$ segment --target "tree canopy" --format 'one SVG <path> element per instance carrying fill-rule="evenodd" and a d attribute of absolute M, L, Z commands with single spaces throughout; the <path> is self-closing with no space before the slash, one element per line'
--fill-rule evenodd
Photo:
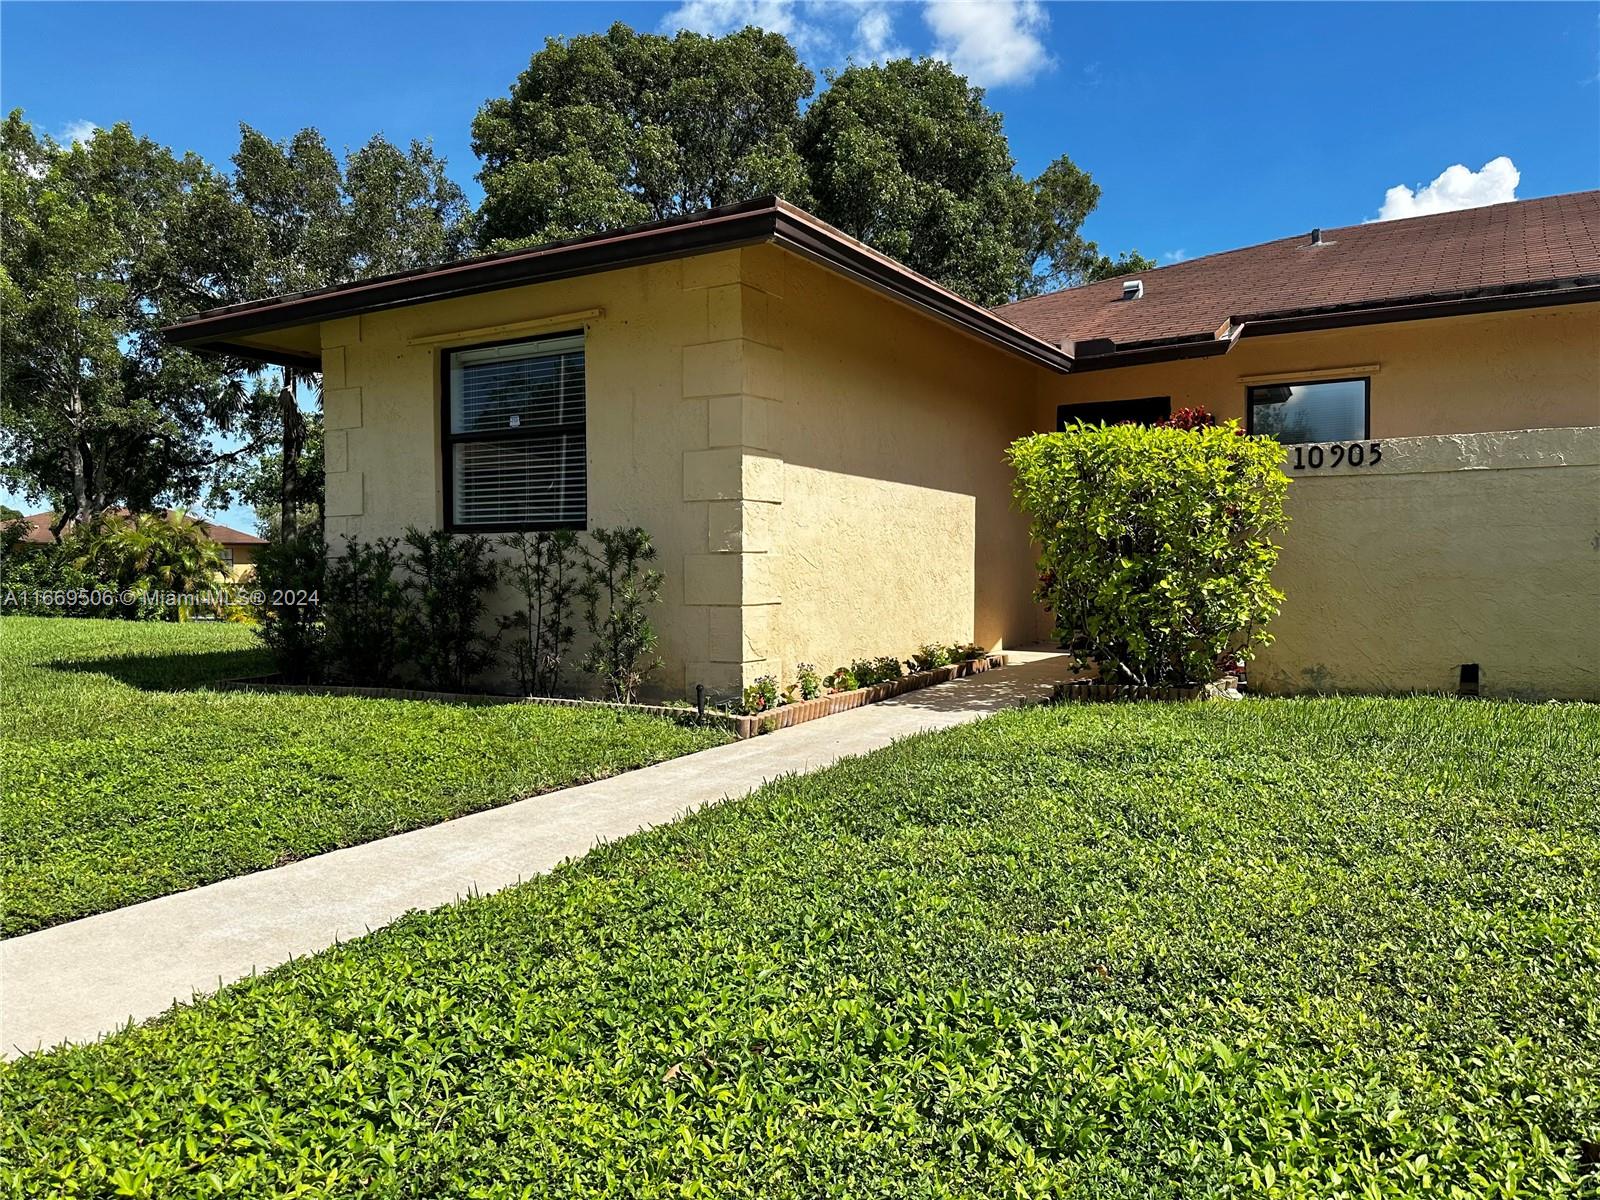
<path fill-rule="evenodd" d="M 482 245 L 497 248 L 596 232 L 775 193 L 812 210 L 824 220 L 968 297 L 988 304 L 1149 266 L 1136 253 L 1113 261 L 1080 234 L 1101 193 L 1089 175 L 1063 155 L 1031 182 L 1017 174 L 999 113 L 948 64 L 928 59 L 849 67 L 833 76 L 802 117 L 799 109 L 815 82 L 784 37 L 750 28 L 719 38 L 685 32 L 669 38 L 615 25 L 605 34 L 548 40 L 504 96 L 486 102 L 472 126 L 485 194 L 477 228 Z"/>
<path fill-rule="evenodd" d="M 679 215 L 772 192 L 803 202 L 807 175 L 795 147 L 800 101 L 810 95 L 815 81 L 785 37 L 751 28 L 720 38 L 684 32 L 672 37 L 637 32 L 618 22 L 603 34 L 549 40 L 512 84 L 509 95 L 486 102 L 472 124 L 474 149 L 484 163 L 479 177 L 486 193 L 479 215 L 479 241 L 491 246 L 550 240 Z"/>
<path fill-rule="evenodd" d="M 213 437 L 241 417 L 247 393 L 230 382 L 227 366 L 172 348 L 158 335 L 160 326 L 188 309 L 201 284 L 196 265 L 206 257 L 188 234 L 190 212 L 213 201 L 224 185 L 193 153 L 179 157 L 120 123 L 68 148 L 37 136 L 19 112 L 10 113 L 0 134 L 5 159 L 0 165 L 0 388 L 7 404 L 2 446 L 8 487 L 51 498 L 61 521 L 121 505 L 149 509 L 160 496 L 196 494 L 221 457 Z"/>
<path fill-rule="evenodd" d="M 120 505 L 143 511 L 164 503 L 193 503 L 208 491 L 217 502 L 263 477 L 256 456 L 283 441 L 286 419 L 283 379 L 274 383 L 245 362 L 198 355 L 166 345 L 160 327 L 207 307 L 458 258 L 468 245 L 468 202 L 430 146 L 416 141 L 403 151 L 378 135 L 339 162 L 314 128 L 279 143 L 244 125 L 231 174 L 219 173 L 191 152 L 179 157 L 121 123 L 65 148 L 35 132 L 18 110 L 0 128 L 0 383 L 7 409 L 0 440 L 7 486 L 51 501 L 62 522 Z"/>
<path fill-rule="evenodd" d="M 1081 226 L 1100 200 L 1101 191 L 1088 174 L 1063 154 L 1031 182 L 1017 174 L 999 113 L 988 107 L 983 90 L 972 86 L 944 62 L 925 58 L 849 67 L 836 75 L 803 118 L 799 146 L 808 168 L 814 211 L 823 219 L 967 297 L 987 305 L 1144 268 L 1147 262 L 1135 253 L 1113 261 L 1081 236 Z"/>

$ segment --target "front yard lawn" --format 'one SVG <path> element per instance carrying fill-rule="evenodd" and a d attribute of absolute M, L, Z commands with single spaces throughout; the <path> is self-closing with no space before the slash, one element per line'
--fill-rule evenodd
<path fill-rule="evenodd" d="M 418 702 L 213 692 L 195 689 L 218 678 L 262 673 L 270 668 L 246 626 L 198 622 L 181 624 L 5 617 L 0 635 L 0 748 L 6 786 L 0 802 L 0 874 L 7 936 L 430 824 L 528 795 L 591 780 L 723 742 L 728 735 L 615 712 L 519 706 L 469 708 Z"/>
<path fill-rule="evenodd" d="M 795 1197 L 1594 1196 L 1600 1188 L 1600 709 L 1451 700 L 1339 700 L 1031 709 L 902 743 L 618 843 L 518 888 L 406 920 L 102 1043 L 22 1061 L 0 1075 L 3 1159 L 14 1195 L 137 1195 Z"/>

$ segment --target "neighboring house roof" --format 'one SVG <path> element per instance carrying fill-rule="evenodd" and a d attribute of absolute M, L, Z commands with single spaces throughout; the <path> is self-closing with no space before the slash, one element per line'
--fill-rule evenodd
<path fill-rule="evenodd" d="M 320 360 L 310 347 L 271 346 L 270 333 L 328 320 L 749 245 L 771 243 L 814 260 L 993 344 L 1058 371 L 1067 371 L 1071 360 L 1057 347 L 930 280 L 777 197 L 769 196 L 660 222 L 389 275 L 340 286 L 270 298 L 201 312 L 162 331 L 173 344 L 316 370 Z"/>
<path fill-rule="evenodd" d="M 1129 352 L 1146 351 L 1143 360 L 1181 355 L 1174 343 L 1191 342 L 1225 349 L 1233 337 L 1501 308 L 1600 299 L 1600 190 L 1413 218 L 1320 230 L 1012 303 L 996 310 L 1010 321 L 1074 353 L 1080 368 L 1095 355 L 1116 354 L 1118 366 Z M 1123 300 L 1123 284 L 1136 277 L 1144 283 L 1142 297 Z M 1147 353 L 1157 347 L 1171 347 L 1166 354 Z"/>
<path fill-rule="evenodd" d="M 204 528 L 212 540 L 223 546 L 252 545 L 267 544 L 264 538 L 196 517 L 195 521 Z M 49 544 L 55 540 L 51 534 L 51 526 L 56 516 L 54 511 L 26 515 L 23 519 L 26 529 L 22 542 L 34 544 Z M 116 509 L 119 515 L 130 515 L 126 509 Z M 68 521 L 67 528 L 71 527 L 75 522 Z"/>

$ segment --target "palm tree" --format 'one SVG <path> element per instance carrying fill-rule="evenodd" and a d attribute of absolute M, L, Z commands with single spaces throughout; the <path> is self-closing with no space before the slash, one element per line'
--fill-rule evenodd
<path fill-rule="evenodd" d="M 119 592 L 146 595 L 155 591 L 191 595 L 213 588 L 224 578 L 224 564 L 218 544 L 209 537 L 205 526 L 177 508 L 160 514 L 144 513 L 128 515 L 106 511 L 72 532 L 70 560 L 102 584 Z M 171 619 L 181 619 L 187 612 L 183 605 L 162 612 Z"/>

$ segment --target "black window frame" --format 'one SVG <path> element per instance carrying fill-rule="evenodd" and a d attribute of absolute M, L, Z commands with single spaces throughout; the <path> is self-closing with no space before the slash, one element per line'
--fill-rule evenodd
<path fill-rule="evenodd" d="M 1133 423 L 1147 426 L 1156 422 L 1170 419 L 1172 414 L 1172 399 L 1170 395 L 1131 398 L 1109 401 L 1097 401 L 1058 405 L 1056 417 L 1056 430 L 1062 431 L 1081 420 L 1087 424 L 1112 424 Z M 1138 411 L 1143 409 L 1145 415 L 1110 418 L 1119 409 Z M 1163 406 L 1160 416 L 1152 418 L 1157 406 Z M 1092 414 L 1087 419 L 1085 413 Z"/>
<path fill-rule="evenodd" d="M 443 529 L 451 533 L 487 533 L 585 531 L 588 525 L 588 451 L 587 428 L 588 391 L 587 362 L 587 330 L 579 328 L 449 347 L 439 354 L 439 396 L 441 463 L 443 487 Z M 462 434 L 454 434 L 451 406 L 451 366 L 454 355 L 481 350 L 559 340 L 574 337 L 585 338 L 585 376 L 582 421 L 531 426 L 528 430 L 499 430 Z M 454 447 L 458 444 L 480 442 L 501 442 L 546 438 L 580 430 L 584 433 L 584 515 L 581 520 L 570 522 L 458 523 L 454 515 Z"/>
<path fill-rule="evenodd" d="M 1372 381 L 1371 376 L 1350 376 L 1352 377 L 1319 378 L 1248 385 L 1246 393 L 1246 432 L 1253 436 L 1257 434 L 1255 412 L 1258 405 L 1283 402 L 1256 398 L 1256 392 L 1272 388 L 1284 388 L 1307 387 L 1321 384 L 1358 383 L 1363 384 L 1363 432 L 1359 437 L 1339 439 L 1334 441 L 1366 441 L 1371 439 L 1371 403 Z M 1301 442 L 1284 442 L 1283 445 L 1308 445 L 1329 443 Z"/>

